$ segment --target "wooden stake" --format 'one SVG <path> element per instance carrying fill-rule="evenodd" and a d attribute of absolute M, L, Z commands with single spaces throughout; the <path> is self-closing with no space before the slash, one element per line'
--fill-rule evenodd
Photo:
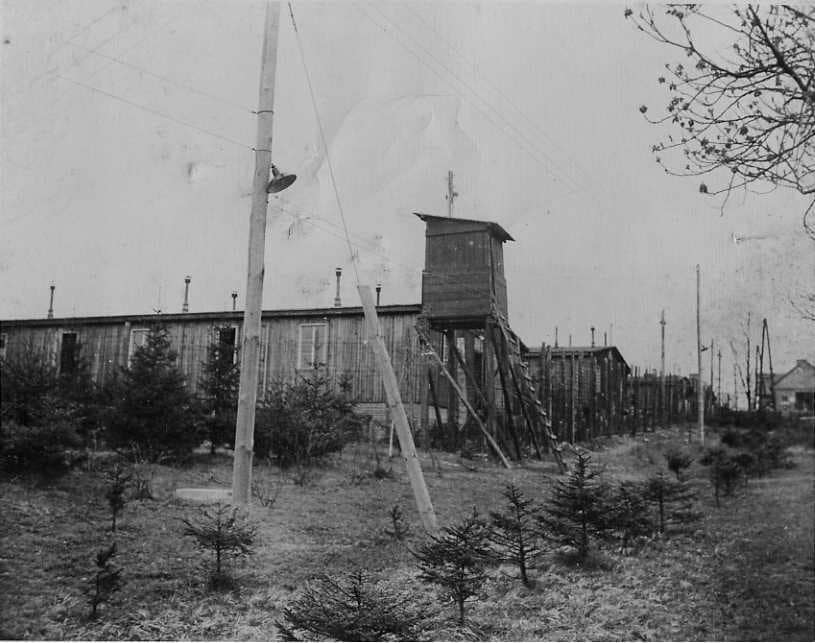
<path fill-rule="evenodd" d="M 388 405 L 399 441 L 401 454 L 405 462 L 408 476 L 413 490 L 418 512 L 426 531 L 434 533 L 438 530 L 437 520 L 414 444 L 407 416 L 402 402 L 397 379 L 382 336 L 372 289 L 368 286 L 359 285 L 358 289 L 364 312 L 368 337 L 376 359 L 378 368 L 383 380 Z"/>
<path fill-rule="evenodd" d="M 264 269 L 264 256 L 268 201 L 267 187 L 270 177 L 276 61 L 280 3 L 267 1 L 262 54 L 254 172 L 250 221 L 246 298 L 242 334 L 242 348 L 233 468 L 232 501 L 235 505 L 245 506 L 250 500 L 253 448 L 253 437 L 257 396 Z"/>

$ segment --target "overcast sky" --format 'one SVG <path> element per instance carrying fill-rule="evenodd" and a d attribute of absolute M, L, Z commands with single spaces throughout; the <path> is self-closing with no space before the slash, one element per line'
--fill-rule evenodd
<path fill-rule="evenodd" d="M 674 54 L 652 43 L 623 18 L 624 4 L 505 3 L 296 3 L 293 7 L 363 281 L 383 283 L 382 303 L 419 303 L 425 227 L 411 211 L 446 214 L 446 171 L 455 171 L 455 216 L 497 221 L 516 238 L 505 247 L 510 322 L 529 345 L 551 342 L 557 325 L 562 343 L 588 344 L 591 324 L 610 333 L 631 365 L 659 366 L 659 314 L 667 311 L 667 365 L 684 373 L 695 371 L 695 264 L 701 263 L 703 339 L 721 344 L 725 390 L 732 389 L 731 339 L 742 345 L 741 325 L 750 310 L 755 340 L 765 315 L 771 327 L 775 371 L 789 370 L 797 358 L 815 359 L 813 324 L 802 321 L 790 302 L 815 288 L 815 247 L 802 232 L 803 198 L 791 192 L 734 196 L 722 216 L 716 202 L 698 192 L 698 180 L 669 177 L 655 163 L 649 147 L 668 132 L 645 123 L 638 105 L 660 109 L 668 99 L 656 80 Z M 243 1 L 2 0 L 2 212 L 0 218 L 0 319 L 45 317 L 51 280 L 56 282 L 56 316 L 180 311 L 186 274 L 191 275 L 191 311 L 230 310 L 233 289 L 244 295 L 250 197 L 264 3 Z M 280 168 L 299 174 L 298 182 L 270 202 L 264 309 L 331 306 L 335 265 L 344 267 L 343 304 L 358 304 L 354 280 L 295 35 L 285 4 L 281 10 L 273 155 Z"/>

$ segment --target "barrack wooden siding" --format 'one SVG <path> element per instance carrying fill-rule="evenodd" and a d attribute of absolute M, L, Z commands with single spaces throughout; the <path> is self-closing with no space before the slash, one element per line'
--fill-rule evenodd
<path fill-rule="evenodd" d="M 122 367 L 127 365 L 132 349 L 133 330 L 146 329 L 159 322 L 168 329 L 172 348 L 178 352 L 178 365 L 184 374 L 191 390 L 195 391 L 208 348 L 217 339 L 216 330 L 225 326 L 236 328 L 239 347 L 243 313 L 237 312 L 195 313 L 17 320 L 0 322 L 0 331 L 5 337 L 6 358 L 22 357 L 29 348 L 44 353 L 59 369 L 63 336 L 74 332 L 79 349 L 79 358 L 85 360 L 95 381 L 101 383 L 109 380 Z M 314 368 L 302 368 L 299 363 L 300 329 L 303 325 L 325 324 L 327 332 L 326 360 L 316 370 L 338 384 L 343 377 L 349 380 L 352 397 L 361 404 L 384 406 L 385 396 L 382 380 L 375 365 L 373 352 L 367 344 L 364 317 L 360 307 L 263 311 L 261 332 L 261 354 L 258 383 L 260 395 L 276 381 L 292 381 L 299 375 L 313 374 Z M 383 333 L 405 401 L 417 405 L 421 400 L 421 388 L 425 380 L 415 327 L 422 306 L 416 305 L 379 306 L 378 312 Z"/>

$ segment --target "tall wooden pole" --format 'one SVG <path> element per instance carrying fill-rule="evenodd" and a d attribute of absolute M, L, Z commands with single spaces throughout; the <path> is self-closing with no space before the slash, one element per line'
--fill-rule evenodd
<path fill-rule="evenodd" d="M 719 348 L 717 352 L 718 365 L 717 378 L 717 395 L 719 404 L 720 406 L 722 401 L 721 380 L 721 349 Z"/>
<path fill-rule="evenodd" d="M 666 323 L 665 318 L 665 312 L 662 308 L 660 320 L 661 332 L 661 344 L 660 389 L 660 421 L 664 423 L 665 377 L 665 327 Z"/>
<path fill-rule="evenodd" d="M 701 277 L 700 267 L 697 263 L 696 268 L 697 283 L 696 284 L 696 317 L 697 345 L 698 389 L 697 393 L 698 407 L 698 421 L 701 443 L 704 444 L 705 439 L 704 416 L 704 383 L 702 371 L 702 355 L 701 334 L 700 311 L 700 299 Z"/>
<path fill-rule="evenodd" d="M 766 330 L 767 340 L 768 364 L 769 365 L 770 395 L 770 402 L 772 406 L 772 410 L 776 410 L 775 394 L 774 373 L 773 369 L 771 348 L 769 330 L 766 319 L 765 317 L 764 322 L 764 329 Z"/>
<path fill-rule="evenodd" d="M 358 285 L 358 289 L 364 313 L 368 339 L 373 349 L 386 394 L 388 408 L 394 423 L 399 442 L 401 455 L 405 462 L 408 476 L 413 490 L 418 512 L 426 531 L 433 533 L 438 530 L 437 520 L 414 444 L 408 419 L 402 402 L 398 383 L 381 331 L 372 290 L 369 286 Z"/>
<path fill-rule="evenodd" d="M 737 365 L 734 359 L 733 368 L 733 372 L 734 394 L 734 401 L 733 410 L 738 410 L 738 393 L 737 370 Z"/>
<path fill-rule="evenodd" d="M 267 187 L 270 177 L 275 77 L 280 6 L 278 2 L 267 0 L 261 66 L 253 190 L 250 220 L 246 296 L 242 337 L 241 362 L 232 485 L 232 502 L 239 506 L 246 505 L 250 499 L 253 447 L 253 439 L 259 363 L 263 281 L 264 277 L 264 256 L 268 200 Z"/>

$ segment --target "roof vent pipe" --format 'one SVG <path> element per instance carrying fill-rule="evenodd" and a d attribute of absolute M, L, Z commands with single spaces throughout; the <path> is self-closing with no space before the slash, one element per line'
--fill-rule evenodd
<path fill-rule="evenodd" d="M 336 292 L 334 300 L 334 307 L 341 307 L 340 286 L 342 271 L 342 267 L 338 267 L 335 269 L 336 281 Z"/>
<path fill-rule="evenodd" d="M 55 285 L 53 281 L 49 284 L 50 292 L 50 299 L 49 308 L 47 314 L 47 319 L 53 319 L 54 315 L 53 305 L 54 297 Z"/>
<path fill-rule="evenodd" d="M 594 348 L 595 346 L 595 327 L 591 325 L 591 347 Z"/>
<path fill-rule="evenodd" d="M 184 278 L 185 284 L 185 289 L 184 300 L 182 308 L 182 313 L 186 313 L 189 312 L 189 285 L 191 281 L 191 277 L 188 275 Z"/>
<path fill-rule="evenodd" d="M 377 283 L 376 288 L 376 306 L 378 307 L 380 304 L 380 298 L 382 287 L 381 281 L 380 283 Z"/>

